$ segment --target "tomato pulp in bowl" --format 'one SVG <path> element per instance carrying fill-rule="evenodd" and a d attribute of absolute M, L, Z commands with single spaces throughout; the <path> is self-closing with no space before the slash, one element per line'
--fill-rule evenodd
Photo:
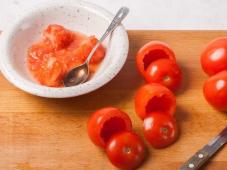
<path fill-rule="evenodd" d="M 67 29 L 60 25 L 52 24 L 47 27 L 43 32 L 43 34 L 40 40 L 29 47 L 27 57 L 28 68 L 32 75 L 40 84 L 51 87 L 63 87 L 63 80 L 66 75 L 74 68 L 84 63 L 92 49 L 98 41 L 95 36 L 87 36 L 78 32 L 71 31 Z M 89 63 L 89 72 L 93 73 L 97 70 L 98 66 L 101 62 L 105 55 L 105 49 L 101 44 L 92 57 Z"/>
<path fill-rule="evenodd" d="M 111 80 L 112 78 L 116 76 L 123 66 L 126 60 L 128 52 L 128 39 L 127 32 L 121 24 L 104 42 L 103 45 L 106 50 L 105 56 L 98 69 L 93 76 L 92 79 L 85 83 L 74 87 L 63 87 L 57 88 L 44 86 L 37 83 L 31 75 L 27 67 L 27 50 L 32 44 L 40 39 L 43 30 L 50 24 L 56 23 L 65 27 L 73 31 L 78 31 L 86 35 L 95 35 L 95 37 L 100 38 L 110 23 L 113 17 L 114 16 L 104 9 L 93 4 L 85 2 L 80 2 L 72 0 L 66 0 L 59 2 L 59 1 L 38 5 L 32 9 L 24 10 L 19 20 L 12 24 L 8 29 L 4 31 L 1 37 L 4 41 L 1 45 L 2 57 L 0 63 L 1 72 L 9 81 L 19 88 L 29 93 L 43 97 L 54 98 L 62 98 L 78 96 L 95 90 L 101 87 Z"/>

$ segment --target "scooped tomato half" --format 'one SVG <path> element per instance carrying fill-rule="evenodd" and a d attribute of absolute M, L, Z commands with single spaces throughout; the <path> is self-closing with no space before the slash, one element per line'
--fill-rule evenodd
<path fill-rule="evenodd" d="M 130 119 L 128 115 L 122 111 L 116 108 L 110 107 L 106 107 L 108 108 L 103 108 L 98 110 L 93 113 L 88 122 L 87 127 L 88 133 L 90 138 L 95 145 L 105 148 L 107 143 L 109 140 L 113 135 L 123 131 L 131 131 L 132 129 L 132 124 Z"/>
<path fill-rule="evenodd" d="M 161 84 L 174 91 L 174 90 L 178 89 L 181 83 L 182 79 L 182 73 L 179 67 L 176 63 L 169 59 L 159 59 L 157 60 L 156 60 L 149 65 L 145 73 L 145 80 L 149 83 L 157 83 Z"/>
<path fill-rule="evenodd" d="M 144 135 L 146 139 L 154 148 L 158 148 L 159 149 L 164 148 L 170 145 L 176 141 L 179 133 L 175 118 L 172 116 L 168 114 L 161 112 L 152 112 L 154 113 L 150 113 L 144 120 L 143 129 Z"/>
<path fill-rule="evenodd" d="M 176 109 L 176 99 L 172 91 L 169 90 L 169 89 L 162 85 L 154 83 L 150 84 L 147 84 L 142 86 L 137 92 L 135 98 L 135 109 L 138 116 L 143 120 L 147 117 L 149 113 L 154 112 L 163 112 L 168 114 L 173 115 Z"/>
<path fill-rule="evenodd" d="M 203 52 L 201 56 L 201 65 L 205 73 L 206 73 L 209 75 L 213 75 L 221 71 L 226 70 L 227 70 L 227 37 L 221 37 L 223 38 L 218 38 L 210 42 L 207 46 Z"/>
<path fill-rule="evenodd" d="M 175 54 L 174 53 L 166 43 L 158 41 L 151 41 L 143 46 L 137 53 L 136 58 L 136 62 L 138 70 L 141 74 L 143 77 L 145 73 L 145 72 L 150 64 L 154 61 L 159 59 L 164 58 L 172 60 L 174 62 L 176 62 Z"/>
<path fill-rule="evenodd" d="M 221 111 L 227 111 L 227 70 L 223 70 L 225 71 L 220 72 L 213 76 L 208 79 L 204 84 L 203 90 L 204 94 L 204 95 L 206 99 L 212 106 Z"/>
<path fill-rule="evenodd" d="M 127 170 L 131 170 L 136 168 L 140 166 L 144 160 L 145 158 L 146 153 L 145 146 L 142 140 L 135 134 L 131 132 L 121 132 L 112 136 L 109 141 L 106 148 L 107 155 L 112 164 L 119 168 L 120 169 Z"/>

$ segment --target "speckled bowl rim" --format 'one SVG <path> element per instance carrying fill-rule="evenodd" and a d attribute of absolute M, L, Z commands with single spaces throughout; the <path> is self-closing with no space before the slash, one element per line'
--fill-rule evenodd
<path fill-rule="evenodd" d="M 127 58 L 129 46 L 128 37 L 127 33 L 122 24 L 117 29 L 122 32 L 122 39 L 125 40 L 124 48 L 122 48 L 121 55 L 115 64 L 111 64 L 105 72 L 95 78 L 85 83 L 78 86 L 71 87 L 57 88 L 48 87 L 33 83 L 21 77 L 13 68 L 13 67 L 7 59 L 1 59 L 0 64 L 0 69 L 3 75 L 13 84 L 20 89 L 31 94 L 42 97 L 53 98 L 66 98 L 78 96 L 91 92 L 101 87 L 107 83 L 115 77 L 119 72 L 122 68 Z M 44 9 L 48 7 L 48 5 L 53 6 L 64 5 L 66 3 L 57 1 L 55 2 L 40 4 L 31 10 L 31 7 L 28 11 L 24 11 L 24 15 L 20 17 L 20 18 L 15 24 L 8 28 L 8 30 L 3 33 L 1 37 L 4 41 L 1 46 L 1 52 L 3 57 L 7 58 L 8 54 L 9 42 L 11 37 L 15 31 L 18 24 L 34 10 L 39 10 Z M 106 20 L 111 21 L 114 15 L 103 8 L 91 3 L 85 2 L 83 1 L 67 0 L 67 6 L 71 5 L 76 6 L 80 6 L 87 9 L 87 10 L 91 10 L 103 16 Z"/>

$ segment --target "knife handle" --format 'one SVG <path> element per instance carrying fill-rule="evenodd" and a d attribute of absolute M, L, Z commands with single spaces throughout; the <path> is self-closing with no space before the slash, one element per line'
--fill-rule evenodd
<path fill-rule="evenodd" d="M 208 160 L 210 156 L 207 151 L 208 147 L 207 144 L 205 147 L 197 152 L 185 163 L 178 169 L 181 170 L 197 170 Z"/>

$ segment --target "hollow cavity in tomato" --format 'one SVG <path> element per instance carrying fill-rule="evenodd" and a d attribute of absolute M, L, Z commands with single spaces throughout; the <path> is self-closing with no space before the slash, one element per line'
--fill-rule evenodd
<path fill-rule="evenodd" d="M 182 79 L 182 73 L 179 67 L 176 63 L 169 59 L 158 59 L 150 64 L 147 69 L 145 73 L 145 80 L 150 83 L 157 83 L 161 84 L 174 91 L 175 90 L 180 86 Z"/>
<path fill-rule="evenodd" d="M 174 62 L 176 62 L 175 55 L 174 53 L 167 44 L 162 42 L 156 41 L 151 41 L 143 46 L 137 53 L 136 58 L 136 62 L 138 70 L 141 74 L 142 75 L 144 76 L 145 72 L 150 64 L 154 61 L 162 58 L 166 58 L 171 60 Z"/>
<path fill-rule="evenodd" d="M 158 148 L 159 149 L 164 148 L 170 145 L 175 142 L 178 136 L 178 129 L 175 118 L 172 116 L 168 114 L 161 112 L 152 112 L 154 113 L 150 113 L 144 120 L 143 129 L 144 135 L 146 139 L 154 148 Z"/>
<path fill-rule="evenodd" d="M 142 140 L 135 134 L 131 132 L 122 132 L 116 134 L 111 137 L 107 145 L 106 149 L 107 155 L 112 164 L 121 169 L 126 170 L 131 170 L 137 168 L 141 165 L 145 158 L 146 153 L 145 146 Z"/>
<path fill-rule="evenodd" d="M 201 56 L 201 65 L 205 73 L 206 73 L 209 75 L 213 75 L 221 71 L 226 70 L 227 70 L 227 37 L 222 37 L 214 40 L 209 43 L 203 52 Z"/>
<path fill-rule="evenodd" d="M 93 113 L 88 122 L 87 127 L 88 133 L 90 138 L 95 145 L 106 148 L 106 144 L 113 135 L 120 132 L 125 131 L 131 131 L 132 129 L 132 124 L 130 119 L 128 115 L 122 111 L 116 108 L 110 107 L 106 107 L 108 108 L 103 108 L 98 110 Z"/>
<path fill-rule="evenodd" d="M 135 98 L 135 109 L 137 114 L 142 120 L 146 118 L 146 117 L 149 113 L 158 111 L 160 112 L 164 112 L 168 114 L 173 115 L 176 109 L 176 99 L 172 91 L 169 90 L 169 89 L 162 85 L 154 83 L 150 84 L 147 84 L 142 86 L 137 92 Z"/>
<path fill-rule="evenodd" d="M 205 97 L 208 102 L 209 103 L 215 108 L 221 111 L 227 111 L 227 70 L 224 70 L 209 78 L 204 84 L 203 90 L 204 94 Z"/>

